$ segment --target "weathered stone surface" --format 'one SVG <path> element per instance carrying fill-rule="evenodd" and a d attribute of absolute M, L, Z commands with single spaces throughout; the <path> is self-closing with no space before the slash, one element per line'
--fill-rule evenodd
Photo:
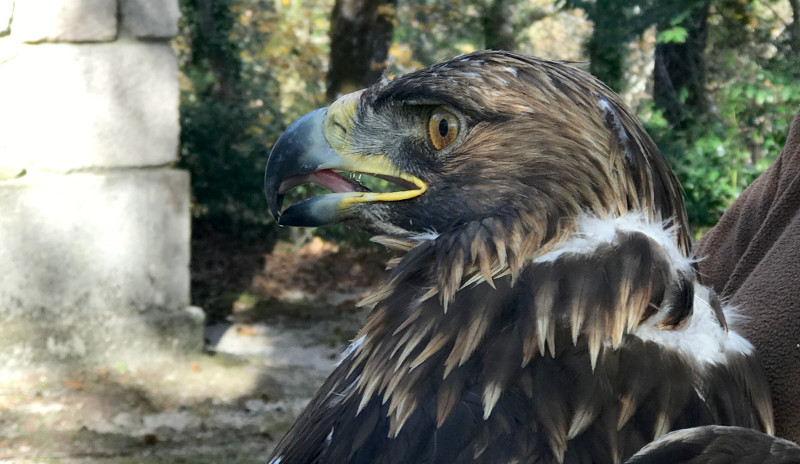
<path fill-rule="evenodd" d="M 159 348 L 200 348 L 202 344 L 202 313 L 185 311 L 189 304 L 189 177 L 186 172 L 160 168 L 123 171 L 105 174 L 50 174 L 38 172 L 0 183 L 0 287 L 0 353 L 0 365 L 40 362 L 93 362 L 157 352 Z"/>
<path fill-rule="evenodd" d="M 22 166 L 9 163 L 4 163 L 0 162 L 0 181 L 13 179 L 21 177 L 25 174 L 26 170 Z"/>
<path fill-rule="evenodd" d="M 178 32 L 179 7 L 177 0 L 120 0 L 120 5 L 122 16 L 122 26 L 138 38 L 170 38 L 176 36 Z"/>
<path fill-rule="evenodd" d="M 115 39 L 117 35 L 117 0 L 16 0 L 14 15 L 13 34 L 19 40 L 29 42 L 73 42 L 110 41 Z"/>
<path fill-rule="evenodd" d="M 10 24 L 12 17 L 13 9 L 14 5 L 13 0 L 0 0 L 0 37 L 4 36 L 9 32 L 10 28 Z"/>
<path fill-rule="evenodd" d="M 176 160 L 179 138 L 177 62 L 169 43 L 121 40 L 106 44 L 46 44 L 21 46 L 17 56 L 0 66 L 0 100 L 3 104 L 0 120 L 7 151 L 27 164 L 53 170 L 66 170 L 97 167 L 114 167 L 162 165 Z"/>

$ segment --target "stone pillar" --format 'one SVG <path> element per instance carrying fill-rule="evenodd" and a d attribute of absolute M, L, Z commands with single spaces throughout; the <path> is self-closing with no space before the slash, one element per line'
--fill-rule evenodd
<path fill-rule="evenodd" d="M 12 0 L 0 0 L 0 37 L 7 35 L 9 31 L 10 21 L 12 16 L 13 8 L 13 4 Z"/>
<path fill-rule="evenodd" d="M 21 367 L 53 363 L 70 365 L 129 361 L 202 346 L 202 312 L 189 306 L 189 250 L 190 230 L 188 173 L 170 167 L 177 157 L 179 139 L 177 62 L 169 40 L 177 34 L 178 0 L 0 0 L 0 51 L 0 354 L 0 366 Z"/>

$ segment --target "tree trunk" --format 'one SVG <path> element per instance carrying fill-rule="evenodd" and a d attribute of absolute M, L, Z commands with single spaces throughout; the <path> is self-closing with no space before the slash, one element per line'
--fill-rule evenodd
<path fill-rule="evenodd" d="M 330 102 L 342 95 L 369 86 L 378 80 L 387 66 L 388 52 L 392 39 L 396 0 L 337 0 L 332 13 L 331 22 L 331 46 L 326 95 Z"/>
<path fill-rule="evenodd" d="M 481 19 L 485 40 L 485 48 L 493 50 L 502 50 L 513 51 L 516 47 L 516 40 L 513 22 L 512 21 L 513 15 L 511 9 L 511 0 L 494 0 L 489 3 L 484 11 Z"/>
<path fill-rule="evenodd" d="M 624 89 L 624 82 L 625 58 L 627 53 L 626 45 L 628 41 L 629 32 L 625 24 L 620 24 L 620 19 L 625 17 L 626 2 L 615 0 L 599 0 L 590 7 L 584 7 L 589 17 L 594 23 L 594 28 L 586 47 L 589 58 L 589 71 L 601 80 L 615 91 L 621 93 Z"/>
<path fill-rule="evenodd" d="M 800 0 L 789 0 L 791 6 L 793 22 L 790 27 L 790 40 L 792 52 L 796 57 L 800 57 Z"/>
<path fill-rule="evenodd" d="M 233 15 L 230 11 L 230 2 L 218 0 L 195 0 L 187 2 L 189 6 L 193 6 L 196 17 L 196 25 L 192 34 L 192 62 L 196 64 L 206 61 L 214 78 L 214 83 L 212 91 L 217 99 L 224 102 L 232 102 L 238 100 L 240 93 L 240 75 L 241 66 L 236 54 L 236 50 L 228 38 L 234 23 Z"/>
<path fill-rule="evenodd" d="M 705 1 L 691 10 L 691 14 L 679 25 L 687 30 L 686 40 L 682 43 L 657 43 L 655 51 L 654 88 L 653 93 L 655 103 L 663 112 L 666 120 L 674 127 L 683 127 L 694 118 L 707 113 L 709 108 L 709 103 L 705 85 L 706 73 L 705 51 L 707 40 L 709 2 Z M 673 27 L 668 23 L 659 25 L 658 30 L 661 31 Z"/>

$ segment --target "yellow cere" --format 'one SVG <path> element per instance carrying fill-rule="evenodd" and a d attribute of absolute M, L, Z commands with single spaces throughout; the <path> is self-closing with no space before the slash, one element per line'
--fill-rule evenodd
<path fill-rule="evenodd" d="M 357 192 L 349 193 L 341 201 L 338 206 L 343 207 L 358 203 L 400 201 L 413 198 L 421 195 L 426 192 L 427 186 L 422 180 L 416 177 L 402 172 L 385 156 L 364 156 L 352 153 L 348 135 L 354 126 L 354 119 L 357 106 L 363 90 L 342 96 L 329 106 L 325 126 L 325 135 L 329 143 L 336 151 L 343 162 L 340 168 L 349 171 L 389 176 L 399 178 L 414 184 L 419 189 L 390 192 Z"/>
<path fill-rule="evenodd" d="M 347 94 L 334 101 L 328 108 L 324 131 L 329 144 L 338 152 L 347 151 L 350 145 L 348 135 L 354 127 L 354 119 L 357 106 L 364 89 L 359 91 Z"/>

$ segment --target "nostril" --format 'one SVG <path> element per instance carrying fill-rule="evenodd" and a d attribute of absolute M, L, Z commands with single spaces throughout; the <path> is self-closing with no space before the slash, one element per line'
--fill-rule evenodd
<path fill-rule="evenodd" d="M 327 110 L 326 135 L 329 143 L 336 149 L 347 145 L 347 138 L 350 137 L 349 131 L 354 128 L 354 121 L 360 99 L 365 90 L 361 90 L 343 96 L 338 99 L 329 106 Z"/>
<path fill-rule="evenodd" d="M 347 136 L 348 136 L 347 131 L 348 133 L 347 127 L 335 120 L 331 120 L 329 124 L 327 131 L 326 137 L 330 145 L 335 148 L 340 148 L 346 144 Z"/>

